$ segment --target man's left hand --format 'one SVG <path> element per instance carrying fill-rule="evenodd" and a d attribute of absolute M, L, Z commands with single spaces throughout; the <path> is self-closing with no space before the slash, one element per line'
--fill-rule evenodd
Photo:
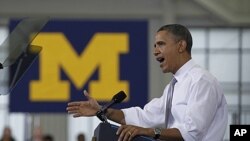
<path fill-rule="evenodd" d="M 130 125 L 121 125 L 117 131 L 117 133 L 115 134 L 119 135 L 119 137 L 118 141 L 131 141 L 135 136 L 142 135 L 149 135 L 150 132 L 150 128 L 144 128 L 136 126 Z"/>

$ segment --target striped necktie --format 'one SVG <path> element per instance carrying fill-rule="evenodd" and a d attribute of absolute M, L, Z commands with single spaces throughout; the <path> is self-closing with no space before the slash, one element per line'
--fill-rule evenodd
<path fill-rule="evenodd" d="M 170 85 L 168 91 L 167 97 L 166 108 L 166 114 L 165 118 L 166 128 L 168 127 L 169 118 L 171 113 L 172 101 L 174 89 L 174 86 L 177 81 L 174 77 L 173 78 L 170 83 Z"/>

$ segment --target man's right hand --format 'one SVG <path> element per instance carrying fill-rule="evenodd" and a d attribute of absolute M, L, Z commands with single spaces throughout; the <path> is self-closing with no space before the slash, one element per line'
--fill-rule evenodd
<path fill-rule="evenodd" d="M 97 112 L 101 107 L 96 100 L 89 96 L 89 95 L 86 90 L 84 90 L 84 94 L 87 98 L 89 100 L 85 101 L 81 101 L 69 102 L 67 107 L 66 110 L 67 110 L 69 114 L 73 114 L 73 117 L 78 117 L 85 116 L 89 117 L 90 116 L 95 116 Z"/>

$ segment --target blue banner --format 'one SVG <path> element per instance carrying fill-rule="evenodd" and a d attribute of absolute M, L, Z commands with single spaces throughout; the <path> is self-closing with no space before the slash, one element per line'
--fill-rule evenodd
<path fill-rule="evenodd" d="M 128 95 L 124 102 L 115 106 L 115 108 L 122 108 L 134 106 L 138 106 L 142 107 L 148 100 L 148 51 L 147 42 L 148 35 L 147 31 L 148 27 L 147 21 L 125 21 L 81 20 L 50 20 L 32 42 L 32 45 L 42 46 L 42 51 L 32 65 L 26 72 L 13 90 L 10 96 L 10 112 L 66 112 L 67 103 L 71 101 L 81 101 L 86 99 L 82 93 L 85 88 L 90 95 L 96 99 L 102 104 L 110 101 L 115 94 L 122 90 Z M 10 21 L 10 29 L 14 29 L 18 21 Z M 11 76 L 15 71 L 12 66 Z"/>

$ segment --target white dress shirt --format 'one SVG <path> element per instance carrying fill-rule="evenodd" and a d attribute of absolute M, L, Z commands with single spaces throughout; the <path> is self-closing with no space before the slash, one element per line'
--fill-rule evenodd
<path fill-rule="evenodd" d="M 209 73 L 198 65 L 196 65 L 192 59 L 186 63 L 178 70 L 174 76 L 177 80 L 177 83 L 175 84 L 172 102 L 171 114 L 168 123 L 168 128 L 177 128 L 180 132 L 185 141 L 222 141 L 224 136 L 227 125 L 228 117 L 227 104 L 221 87 L 215 77 L 214 77 Z M 143 109 L 139 107 L 133 107 L 122 110 L 125 116 L 126 124 L 152 128 L 157 127 L 161 127 L 165 128 L 165 121 L 167 94 L 170 85 L 167 85 L 164 90 L 163 95 L 159 98 L 155 98 L 145 105 Z"/>

